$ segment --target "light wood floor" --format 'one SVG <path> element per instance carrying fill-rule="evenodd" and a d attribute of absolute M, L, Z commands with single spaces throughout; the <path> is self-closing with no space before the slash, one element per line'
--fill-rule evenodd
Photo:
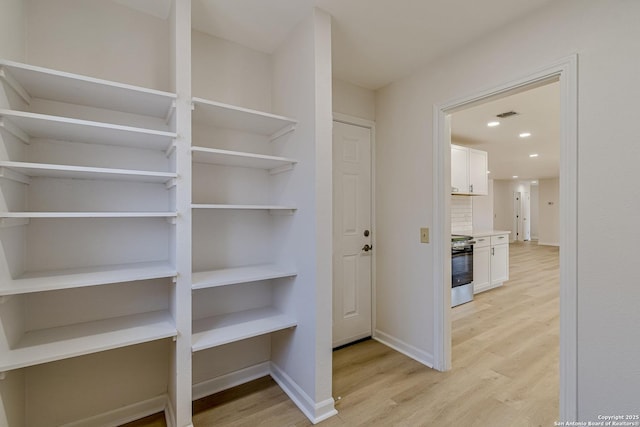
<path fill-rule="evenodd" d="M 518 243 L 510 246 L 510 280 L 502 287 L 477 295 L 473 302 L 452 309 L 453 353 L 453 369 L 445 373 L 434 371 L 373 340 L 366 341 L 334 352 L 333 394 L 339 414 L 319 424 L 324 427 L 345 426 L 462 426 L 495 427 L 551 426 L 558 418 L 559 290 L 558 248 L 537 245 L 533 243 Z M 271 379 L 266 377 L 250 383 L 194 402 L 194 427 L 310 426 L 311 424 Z M 130 425 L 138 427 L 159 427 L 165 425 L 162 416 L 154 416 Z"/>

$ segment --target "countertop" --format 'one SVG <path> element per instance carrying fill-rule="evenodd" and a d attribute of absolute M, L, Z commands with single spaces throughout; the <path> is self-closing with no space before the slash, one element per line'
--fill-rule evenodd
<path fill-rule="evenodd" d="M 471 236 L 476 237 L 483 237 L 495 235 L 506 234 L 510 234 L 511 232 L 512 231 L 498 230 L 482 230 L 476 231 L 474 230 L 473 232 L 469 233 Z"/>

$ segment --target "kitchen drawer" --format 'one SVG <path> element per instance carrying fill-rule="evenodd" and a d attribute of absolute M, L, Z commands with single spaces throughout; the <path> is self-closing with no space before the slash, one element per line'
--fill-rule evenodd
<path fill-rule="evenodd" d="M 507 244 L 509 243 L 508 234 L 499 234 L 501 235 L 497 235 L 491 236 L 490 240 L 492 247 L 493 245 L 502 244 Z"/>
<path fill-rule="evenodd" d="M 483 236 L 481 237 L 476 237 L 473 239 L 476 243 L 474 244 L 474 248 L 478 248 L 485 247 L 489 246 L 491 240 L 490 236 Z"/>

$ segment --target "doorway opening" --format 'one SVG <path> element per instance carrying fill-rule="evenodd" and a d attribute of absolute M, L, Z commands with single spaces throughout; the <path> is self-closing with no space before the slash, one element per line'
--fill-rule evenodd
<path fill-rule="evenodd" d="M 560 272 L 560 349 L 559 358 L 560 420 L 575 420 L 577 416 L 577 319 L 576 315 L 577 295 L 577 256 L 577 58 L 574 54 L 527 76 L 469 96 L 434 107 L 434 192 L 436 196 L 434 206 L 434 279 L 435 286 L 434 305 L 434 367 L 442 371 L 451 369 L 451 321 L 450 298 L 451 277 L 450 252 L 451 209 L 450 194 L 451 185 L 450 154 L 450 114 L 476 105 L 558 81 L 560 86 L 560 161 L 559 196 L 561 201 L 559 214 Z"/>

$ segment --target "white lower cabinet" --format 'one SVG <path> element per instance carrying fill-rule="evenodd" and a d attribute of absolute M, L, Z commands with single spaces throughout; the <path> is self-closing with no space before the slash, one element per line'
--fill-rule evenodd
<path fill-rule="evenodd" d="M 491 250 L 488 237 L 474 239 L 477 243 L 474 245 L 473 262 L 473 271 L 474 293 L 482 292 L 490 288 L 491 284 Z"/>
<path fill-rule="evenodd" d="M 494 235 L 478 237 L 475 238 L 473 264 L 474 270 L 473 274 L 474 280 L 474 293 L 482 292 L 500 286 L 509 279 L 509 256 L 508 233 L 503 233 Z"/>

